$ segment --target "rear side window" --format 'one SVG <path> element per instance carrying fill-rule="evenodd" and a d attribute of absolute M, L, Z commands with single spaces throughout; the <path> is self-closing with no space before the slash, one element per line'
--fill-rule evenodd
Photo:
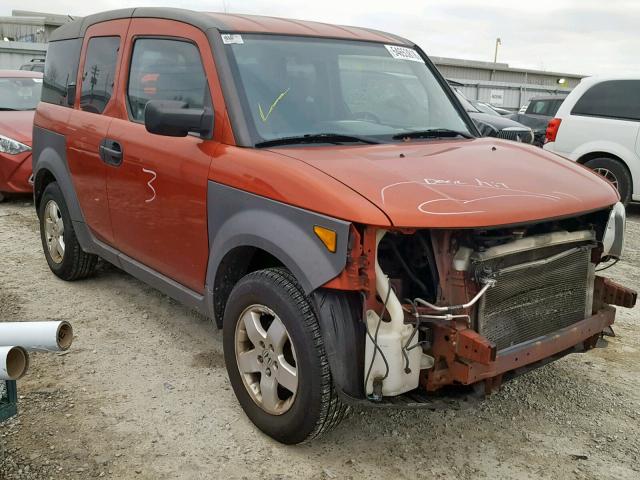
<path fill-rule="evenodd" d="M 67 103 L 67 86 L 76 82 L 82 39 L 71 39 L 52 42 L 49 44 L 46 58 L 41 101 L 64 106 L 69 106 Z"/>
<path fill-rule="evenodd" d="M 571 114 L 580 115 L 632 120 L 640 120 L 640 80 L 616 80 L 614 81 L 606 81 L 595 85 L 585 92 L 573 108 Z"/>
<path fill-rule="evenodd" d="M 151 100 L 172 100 L 185 102 L 188 108 L 202 108 L 205 102 L 206 80 L 199 52 L 196 46 L 186 41 L 163 39 L 148 39 L 142 38 L 135 41 L 131 62 L 127 95 L 130 117 L 135 121 L 143 121 L 146 103 Z"/>
<path fill-rule="evenodd" d="M 538 101 L 532 101 L 527 110 L 527 113 L 534 114 L 545 115 L 548 107 L 548 103 L 545 101 L 540 100 Z"/>
<path fill-rule="evenodd" d="M 120 41 L 120 37 L 98 37 L 90 39 L 88 45 L 82 78 L 82 82 L 80 102 L 80 108 L 85 111 L 95 113 L 102 113 L 113 92 L 114 78 Z"/>

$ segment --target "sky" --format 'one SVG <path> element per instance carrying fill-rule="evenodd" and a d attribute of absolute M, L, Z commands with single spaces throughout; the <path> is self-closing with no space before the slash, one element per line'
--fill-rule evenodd
<path fill-rule="evenodd" d="M 628 73 L 640 73 L 640 0 L 537 0 L 533 1 L 483 0 L 366 0 L 323 0 L 317 1 L 271 0 L 91 0 L 85 3 L 71 0 L 2 0 L 0 15 L 10 15 L 12 8 L 75 15 L 84 15 L 110 9 L 137 6 L 169 6 L 198 10 L 278 16 L 374 28 L 398 34 L 419 44 L 428 55 L 488 61 L 493 61 L 496 37 L 501 39 L 497 60 L 516 67 L 589 75 Z"/>

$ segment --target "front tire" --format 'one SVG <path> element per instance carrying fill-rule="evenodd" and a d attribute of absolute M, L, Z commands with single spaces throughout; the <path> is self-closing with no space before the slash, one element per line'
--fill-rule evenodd
<path fill-rule="evenodd" d="M 51 182 L 45 189 L 42 196 L 38 212 L 42 244 L 46 260 L 52 272 L 61 279 L 71 281 L 87 277 L 94 272 L 97 262 L 97 256 L 84 252 L 80 246 L 75 233 L 65 200 L 57 182 Z"/>
<path fill-rule="evenodd" d="M 591 159 L 584 164 L 611 182 L 618 191 L 623 204 L 627 205 L 631 198 L 632 180 L 626 166 L 616 159 L 606 157 Z"/>
<path fill-rule="evenodd" d="M 336 426 L 348 412 L 348 407 L 340 401 L 335 391 L 319 325 L 312 305 L 293 275 L 284 269 L 270 268 L 252 273 L 242 278 L 233 289 L 226 304 L 223 323 L 223 336 L 225 361 L 231 384 L 242 407 L 252 422 L 265 433 L 280 442 L 287 444 L 296 444 L 314 438 Z"/>

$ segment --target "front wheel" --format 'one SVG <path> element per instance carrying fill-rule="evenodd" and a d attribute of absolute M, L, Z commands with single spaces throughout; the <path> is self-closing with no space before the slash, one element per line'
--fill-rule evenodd
<path fill-rule="evenodd" d="M 231 384 L 242 407 L 252 422 L 266 434 L 285 444 L 295 444 L 314 438 L 337 425 L 347 413 L 348 407 L 341 402 L 334 390 L 329 366 L 319 325 L 313 307 L 294 277 L 285 269 L 271 268 L 252 273 L 242 278 L 232 291 L 225 308 L 223 327 L 223 336 L 225 361 Z"/>

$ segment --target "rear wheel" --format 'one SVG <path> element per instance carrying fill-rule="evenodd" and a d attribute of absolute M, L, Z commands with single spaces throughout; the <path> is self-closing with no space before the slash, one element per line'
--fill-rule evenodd
<path fill-rule="evenodd" d="M 233 389 L 243 409 L 252 422 L 266 434 L 283 443 L 294 444 L 311 439 L 336 426 L 347 413 L 348 407 L 341 402 L 334 390 L 328 362 L 318 322 L 313 307 L 294 277 L 287 270 L 272 268 L 251 273 L 240 280 L 231 293 L 225 308 L 223 328 L 225 362 Z"/>
<path fill-rule="evenodd" d="M 64 280 L 71 281 L 87 277 L 94 271 L 97 261 L 97 257 L 83 251 L 77 239 L 62 192 L 56 182 L 51 182 L 44 190 L 40 203 L 38 214 L 39 214 L 41 238 L 44 252 L 48 265 L 54 274 Z"/>
<path fill-rule="evenodd" d="M 630 201 L 632 181 L 629 173 L 625 165 L 621 162 L 612 158 L 605 157 L 589 160 L 584 164 L 611 182 L 618 191 L 621 198 L 621 202 L 626 205 Z"/>

